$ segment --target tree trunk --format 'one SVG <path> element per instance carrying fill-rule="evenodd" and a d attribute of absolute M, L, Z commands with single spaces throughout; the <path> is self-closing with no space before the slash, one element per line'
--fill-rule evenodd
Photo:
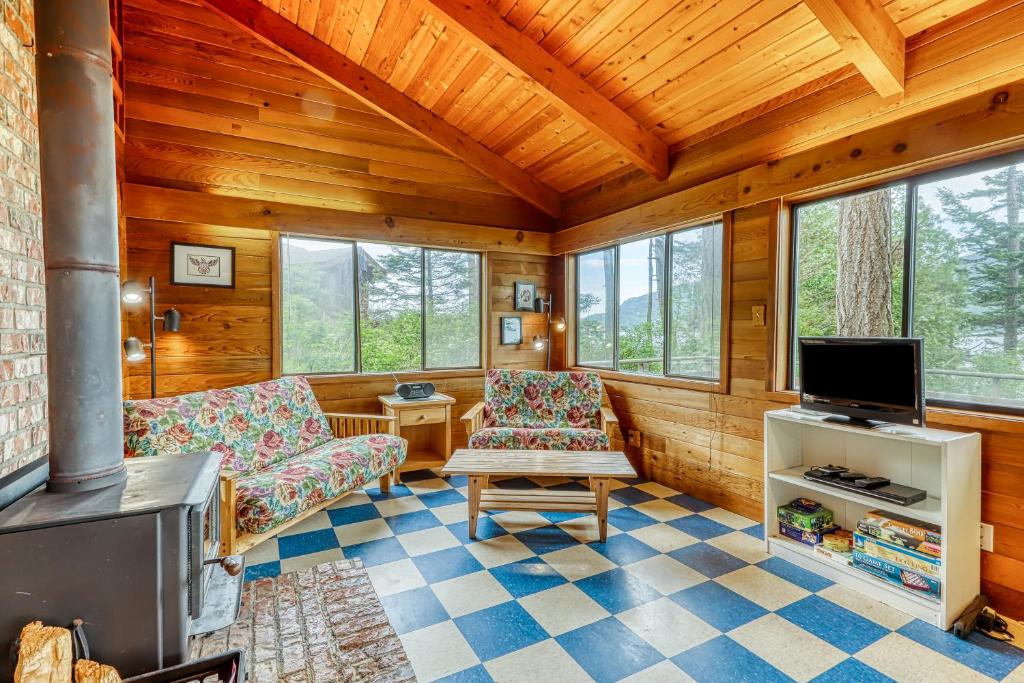
<path fill-rule="evenodd" d="M 617 304 L 616 299 L 616 293 L 614 283 L 614 269 L 615 267 L 614 250 L 610 249 L 603 252 L 604 280 L 604 332 L 607 340 L 614 339 L 615 331 L 613 330 L 614 318 L 614 309 Z"/>
<path fill-rule="evenodd" d="M 1020 270 L 1021 237 L 1020 210 L 1020 175 L 1016 165 L 1011 165 L 1008 169 L 1006 208 L 1007 206 L 1007 251 L 1011 257 L 1006 286 L 1005 307 L 1004 350 L 1009 353 L 1015 353 L 1018 347 Z"/>
<path fill-rule="evenodd" d="M 890 259 L 891 237 L 891 215 L 888 189 L 841 199 L 839 209 L 837 283 L 836 288 L 836 327 L 838 336 L 892 336 L 894 323 L 892 305 L 892 269 Z"/>

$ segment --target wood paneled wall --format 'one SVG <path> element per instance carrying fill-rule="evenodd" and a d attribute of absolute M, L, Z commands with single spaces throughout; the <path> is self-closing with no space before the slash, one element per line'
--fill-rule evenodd
<path fill-rule="evenodd" d="M 559 296 L 554 283 L 555 274 L 562 260 L 551 257 L 501 252 L 491 252 L 488 256 L 490 291 L 489 333 L 490 367 L 518 369 L 545 370 L 547 350 L 535 350 L 532 341 L 534 336 L 547 338 L 554 343 L 551 356 L 551 367 L 555 369 L 563 367 L 564 334 L 551 330 L 549 336 L 546 313 L 515 310 L 514 285 L 516 281 L 529 282 L 536 285 L 537 297 L 545 298 L 554 291 L 555 297 Z M 520 317 L 522 321 L 523 345 L 501 345 L 500 340 L 500 319 L 507 316 Z M 559 306 L 564 302 L 559 301 L 554 305 Z M 562 315 L 557 311 L 552 315 Z"/>
<path fill-rule="evenodd" d="M 129 218 L 127 222 L 128 278 L 144 284 L 151 275 L 156 277 L 158 315 L 173 305 L 182 313 L 182 323 L 179 333 L 164 333 L 157 323 L 157 394 L 163 396 L 261 381 L 271 377 L 272 341 L 272 312 L 271 277 L 273 236 L 271 231 L 200 224 L 173 223 Z M 170 285 L 170 245 L 172 241 L 235 247 L 236 253 L 236 288 L 223 289 Z M 150 393 L 149 361 L 129 363 L 130 398 L 148 398 Z M 127 309 L 131 334 L 147 342 L 149 332 L 145 303 Z"/>

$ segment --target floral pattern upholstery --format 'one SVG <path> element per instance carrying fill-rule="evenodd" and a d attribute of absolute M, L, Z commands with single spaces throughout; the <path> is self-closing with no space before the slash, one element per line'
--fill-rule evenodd
<path fill-rule="evenodd" d="M 336 497 L 394 470 L 406 459 L 406 445 L 402 438 L 385 433 L 332 440 L 299 455 L 260 471 L 244 475 L 236 479 L 237 503 L 236 525 L 239 531 L 257 534 L 265 532 L 326 500 Z"/>
<path fill-rule="evenodd" d="M 608 450 L 608 438 L 601 430 L 600 412 L 603 392 L 600 376 L 593 372 L 557 372 L 493 369 L 486 373 L 484 394 L 483 427 L 469 437 L 469 448 L 561 450 Z"/>
<path fill-rule="evenodd" d="M 175 397 L 128 401 L 124 403 L 125 457 L 172 455 L 212 450 L 220 454 L 223 469 L 241 473 L 261 470 L 317 447 L 333 439 L 333 435 L 307 380 L 298 376 L 238 387 L 191 393 Z"/>
<path fill-rule="evenodd" d="M 500 427 L 498 428 L 483 428 L 474 433 L 469 440 L 469 447 L 477 449 L 544 450 L 588 451 L 609 449 L 609 441 L 607 435 L 598 429 L 557 428 L 518 428 Z"/>
<path fill-rule="evenodd" d="M 140 457 L 210 451 L 221 455 L 221 468 L 236 474 L 236 526 L 240 532 L 263 533 L 324 502 L 392 471 L 406 460 L 406 441 L 398 436 L 382 434 L 336 439 L 305 377 L 296 376 L 245 386 L 192 393 L 174 397 L 124 402 L 125 457 Z"/>

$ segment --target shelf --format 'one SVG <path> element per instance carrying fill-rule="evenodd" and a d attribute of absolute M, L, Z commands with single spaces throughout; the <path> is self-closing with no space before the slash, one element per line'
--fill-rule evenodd
<path fill-rule="evenodd" d="M 905 515 L 921 521 L 929 522 L 942 526 L 942 507 L 940 499 L 932 497 L 927 498 L 923 501 L 908 506 L 904 506 L 844 489 L 831 486 L 804 478 L 803 474 L 809 467 L 802 465 L 796 467 L 768 473 L 769 478 L 820 493 L 853 502 L 867 507 Z"/>
<path fill-rule="evenodd" d="M 851 566 L 845 566 L 817 555 L 811 547 L 782 536 L 773 535 L 768 538 L 770 552 L 792 561 L 835 581 L 857 589 L 871 597 L 923 619 L 931 623 L 935 623 L 942 609 L 941 603 L 923 597 L 895 586 Z M 943 592 L 947 588 L 943 584 Z"/>

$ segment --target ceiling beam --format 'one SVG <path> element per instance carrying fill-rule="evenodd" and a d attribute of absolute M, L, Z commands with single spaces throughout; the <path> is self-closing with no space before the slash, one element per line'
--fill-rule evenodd
<path fill-rule="evenodd" d="M 432 13 L 438 13 L 448 26 L 484 54 L 517 76 L 526 76 L 539 86 L 540 94 L 553 104 L 575 118 L 592 133 L 643 170 L 662 181 L 668 176 L 668 147 L 651 132 L 597 91 L 579 76 L 527 36 L 508 23 L 483 0 L 423 0 Z"/>
<path fill-rule="evenodd" d="M 905 38 L 879 0 L 804 0 L 805 4 L 837 42 L 842 50 L 879 95 L 887 97 L 904 93 L 905 51 Z"/>
<path fill-rule="evenodd" d="M 552 217 L 559 217 L 561 198 L 557 192 L 501 156 L 493 152 L 356 63 L 255 0 L 203 0 L 216 13 L 335 86 L 351 94 L 402 126 L 464 162 L 469 167 L 494 181 Z"/>

